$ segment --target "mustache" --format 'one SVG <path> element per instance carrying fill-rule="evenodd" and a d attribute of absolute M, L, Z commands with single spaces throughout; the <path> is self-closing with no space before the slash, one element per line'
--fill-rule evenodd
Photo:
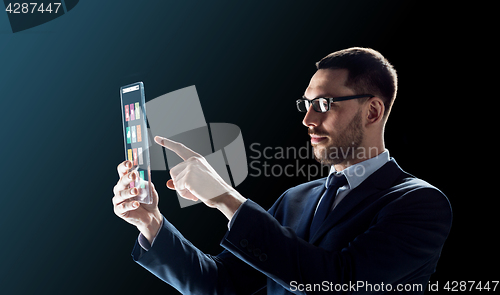
<path fill-rule="evenodd" d="M 329 134 L 325 131 L 318 129 L 313 128 L 309 128 L 308 130 L 308 134 L 311 135 L 311 134 L 314 135 L 324 137 L 329 136 Z"/>

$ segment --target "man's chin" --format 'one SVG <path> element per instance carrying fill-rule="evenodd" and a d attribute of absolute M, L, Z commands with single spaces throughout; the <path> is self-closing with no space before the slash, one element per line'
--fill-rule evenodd
<path fill-rule="evenodd" d="M 327 165 L 329 165 L 330 160 L 328 156 L 327 147 L 323 144 L 315 144 L 311 146 L 313 146 L 314 154 L 315 159 L 322 164 Z"/>
<path fill-rule="evenodd" d="M 329 145 L 325 144 L 314 144 L 316 145 L 312 145 L 315 159 L 317 161 L 323 165 L 329 165 L 329 166 L 341 163 L 343 162 L 343 159 L 339 157 L 339 155 L 335 152 L 335 148 L 333 148 Z"/>

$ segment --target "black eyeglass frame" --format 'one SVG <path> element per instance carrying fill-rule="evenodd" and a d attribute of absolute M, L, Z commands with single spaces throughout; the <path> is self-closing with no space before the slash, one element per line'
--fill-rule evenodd
<path fill-rule="evenodd" d="M 354 99 L 367 97 L 371 98 L 375 96 L 374 95 L 368 94 L 363 94 L 361 95 L 345 96 L 341 97 L 331 98 L 325 98 L 321 97 L 315 98 L 311 100 L 308 99 L 303 96 L 302 98 L 297 100 L 296 102 L 298 111 L 301 112 L 306 112 L 309 110 L 305 111 L 301 111 L 298 106 L 299 103 L 306 100 L 310 102 L 312 107 L 313 107 L 313 110 L 320 113 L 325 113 L 320 110 L 318 110 L 313 106 L 315 106 L 314 101 L 317 100 L 322 99 L 326 99 L 329 101 L 327 110 L 325 112 L 329 111 L 331 107 L 331 103 L 341 101 L 349 100 Z"/>

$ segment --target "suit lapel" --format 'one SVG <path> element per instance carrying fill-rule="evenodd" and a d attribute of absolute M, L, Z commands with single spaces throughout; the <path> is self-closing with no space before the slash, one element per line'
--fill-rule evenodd
<path fill-rule="evenodd" d="M 370 196 L 390 186 L 402 172 L 401 168 L 400 168 L 392 157 L 391 160 L 371 175 L 357 187 L 347 194 L 345 197 L 330 214 L 325 220 L 321 227 L 310 240 L 310 243 L 314 243 L 337 223 L 349 212 L 365 199 Z"/>
<path fill-rule="evenodd" d="M 306 239 L 309 233 L 309 229 L 311 225 L 313 216 L 318 202 L 321 196 L 326 188 L 325 187 L 324 182 L 319 183 L 321 184 L 311 189 L 311 190 L 307 197 L 300 220 L 296 229 L 296 233 L 300 238 Z"/>

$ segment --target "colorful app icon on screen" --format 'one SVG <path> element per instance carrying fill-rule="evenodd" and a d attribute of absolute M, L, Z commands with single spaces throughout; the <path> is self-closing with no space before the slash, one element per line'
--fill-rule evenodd
<path fill-rule="evenodd" d="M 138 165 L 138 161 L 137 148 L 134 148 L 133 151 L 133 160 L 134 166 L 137 166 Z"/>
<path fill-rule="evenodd" d="M 132 162 L 133 162 L 132 151 L 132 149 L 128 149 L 128 160 Z"/>
<path fill-rule="evenodd" d="M 136 102 L 135 105 L 135 119 L 140 119 L 140 107 L 138 102 Z"/>
<path fill-rule="evenodd" d="M 127 145 L 128 144 L 132 143 L 131 142 L 131 134 L 130 127 L 126 127 Z"/>
<path fill-rule="evenodd" d="M 140 147 L 136 150 L 138 150 L 138 159 L 139 165 L 143 165 L 144 164 L 143 161 L 143 152 L 142 147 Z"/>
<path fill-rule="evenodd" d="M 137 138 L 137 142 L 141 142 L 142 141 L 141 126 L 142 125 L 136 125 Z"/>
<path fill-rule="evenodd" d="M 130 104 L 130 118 L 131 120 L 135 120 L 135 117 L 134 104 Z"/>
<path fill-rule="evenodd" d="M 132 143 L 136 143 L 136 126 L 131 126 L 131 131 Z"/>
<path fill-rule="evenodd" d="M 125 121 L 129 121 L 130 120 L 129 113 L 129 105 L 125 105 Z"/>
<path fill-rule="evenodd" d="M 145 188 L 145 182 L 144 175 L 144 171 L 140 170 L 142 171 L 139 171 L 140 177 L 141 183 L 140 181 L 140 186 L 141 188 Z"/>

